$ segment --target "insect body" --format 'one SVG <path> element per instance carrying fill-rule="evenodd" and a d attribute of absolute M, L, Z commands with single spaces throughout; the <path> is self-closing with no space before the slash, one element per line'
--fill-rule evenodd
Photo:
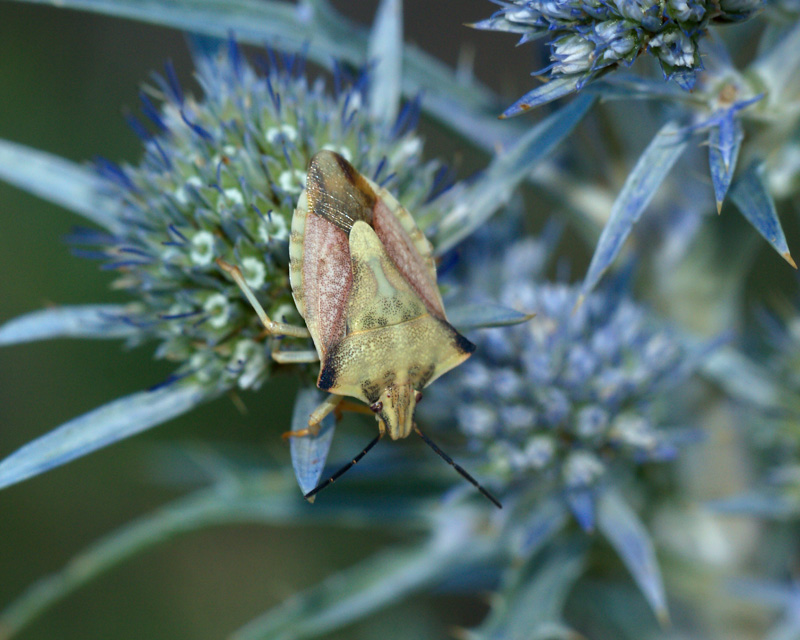
<path fill-rule="evenodd" d="M 311 414 L 307 429 L 289 433 L 294 436 L 317 435 L 322 419 L 339 405 L 346 395 L 365 402 L 376 415 L 380 434 L 353 462 L 305 496 L 309 498 L 352 466 L 386 433 L 393 440 L 404 438 L 415 430 L 430 446 L 497 505 L 501 506 L 468 474 L 445 455 L 414 424 L 414 410 L 424 387 L 468 358 L 476 347 L 448 324 L 437 284 L 431 246 L 410 215 L 389 192 L 362 176 L 340 154 L 321 150 L 311 159 L 306 185 L 293 216 L 290 240 L 290 282 L 295 303 L 306 324 L 307 329 L 270 321 L 246 285 L 238 269 L 218 260 L 221 267 L 231 274 L 255 308 L 269 333 L 312 337 L 316 352 L 273 352 L 273 357 L 280 362 L 321 361 L 317 385 L 332 395 Z"/>
<path fill-rule="evenodd" d="M 380 431 L 397 440 L 411 434 L 416 400 L 423 387 L 465 360 L 476 348 L 447 323 L 436 280 L 432 249 L 408 212 L 387 192 L 364 178 L 341 156 L 324 150 L 312 158 L 305 191 L 293 216 L 290 250 L 290 278 L 296 306 L 305 320 L 321 362 L 318 387 L 336 395 L 354 397 L 368 404 L 377 415 Z"/>

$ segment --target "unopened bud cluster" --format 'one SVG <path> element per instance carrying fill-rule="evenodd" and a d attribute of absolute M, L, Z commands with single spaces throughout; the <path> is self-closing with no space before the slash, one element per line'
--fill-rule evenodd
<path fill-rule="evenodd" d="M 587 82 L 596 72 L 621 64 L 629 65 L 645 50 L 657 58 L 666 77 L 673 79 L 688 90 L 694 85 L 696 72 L 703 67 L 697 45 L 710 23 L 737 22 L 746 19 L 763 7 L 763 0 L 734 0 L 726 1 L 680 0 L 508 0 L 493 16 L 474 25 L 480 29 L 510 32 L 521 34 L 521 43 L 545 37 L 549 38 L 551 65 L 546 69 L 552 77 L 583 76 Z"/>
<path fill-rule="evenodd" d="M 541 282 L 533 271 L 541 265 L 536 240 L 505 243 L 502 261 L 504 276 L 492 271 L 492 281 L 502 283 L 498 302 L 507 307 L 538 312 L 535 318 L 518 326 L 485 330 L 469 337 L 478 345 L 472 358 L 433 387 L 421 410 L 429 409 L 431 419 L 445 423 L 454 420 L 458 429 L 467 436 L 473 450 L 486 456 L 496 477 L 513 486 L 549 480 L 566 492 L 589 490 L 603 482 L 612 467 L 671 459 L 687 432 L 664 428 L 663 404 L 669 404 L 667 393 L 687 375 L 690 348 L 678 334 L 654 323 L 652 316 L 623 293 L 601 291 L 589 295 L 576 310 L 579 287 Z M 467 254 L 460 278 L 468 295 L 483 298 L 498 292 L 478 291 L 481 282 L 486 282 L 480 256 Z M 670 406 L 669 424 L 678 419 L 677 407 Z"/>

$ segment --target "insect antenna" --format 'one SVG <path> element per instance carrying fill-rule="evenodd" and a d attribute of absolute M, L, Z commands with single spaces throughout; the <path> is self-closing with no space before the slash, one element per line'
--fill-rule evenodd
<path fill-rule="evenodd" d="M 327 480 L 320 483 L 313 489 L 304 495 L 307 500 L 314 501 L 310 499 L 312 498 L 323 489 L 327 487 L 334 482 L 362 459 L 377 443 L 381 439 L 383 434 L 379 433 L 358 455 L 336 472 Z"/>
<path fill-rule="evenodd" d="M 482 486 L 462 467 L 454 461 L 436 445 L 433 441 L 420 431 L 416 425 L 414 425 L 414 430 L 423 440 L 427 444 L 446 462 L 450 465 L 463 477 L 474 486 L 489 500 L 497 507 L 502 509 L 502 504 Z"/>

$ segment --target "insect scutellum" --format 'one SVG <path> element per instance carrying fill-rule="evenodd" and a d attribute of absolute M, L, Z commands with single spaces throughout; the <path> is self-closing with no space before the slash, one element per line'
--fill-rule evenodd
<path fill-rule="evenodd" d="M 438 287 L 432 247 L 406 209 L 387 191 L 359 173 L 345 158 L 331 151 L 319 151 L 310 161 L 305 190 L 300 195 L 291 223 L 289 275 L 294 301 L 307 327 L 297 327 L 271 321 L 249 289 L 239 269 L 218 260 L 218 264 L 234 279 L 258 314 L 268 334 L 312 338 L 315 352 L 272 352 L 278 362 L 321 362 L 317 386 L 331 394 L 309 417 L 308 428 L 284 434 L 295 437 L 317 435 L 321 421 L 348 396 L 363 401 L 376 415 L 380 434 L 348 464 L 305 496 L 311 498 L 358 462 L 385 434 L 395 441 L 416 431 L 422 439 L 497 506 L 501 504 L 436 446 L 414 423 L 415 407 L 427 385 L 468 358 L 476 347 L 448 323 Z"/>

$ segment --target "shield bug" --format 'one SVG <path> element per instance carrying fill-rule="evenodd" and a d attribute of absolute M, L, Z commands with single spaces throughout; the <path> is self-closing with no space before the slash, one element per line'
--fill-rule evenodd
<path fill-rule="evenodd" d="M 359 173 L 345 158 L 331 151 L 320 151 L 311 159 L 306 184 L 293 215 L 290 242 L 290 282 L 295 303 L 306 324 L 306 329 L 271 321 L 245 283 L 240 270 L 219 260 L 218 264 L 233 277 L 255 309 L 269 334 L 312 338 L 316 351 L 272 353 L 277 362 L 310 362 L 319 359 L 321 366 L 316 386 L 332 394 L 310 415 L 307 429 L 286 434 L 293 436 L 317 435 L 321 421 L 348 396 L 363 401 L 377 417 L 379 435 L 346 466 L 305 495 L 309 499 L 357 463 L 385 434 L 394 440 L 407 437 L 413 431 L 497 506 L 501 504 L 435 445 L 414 423 L 414 411 L 426 386 L 467 359 L 476 347 L 448 323 L 438 286 L 432 248 L 408 211 L 387 191 Z"/>

